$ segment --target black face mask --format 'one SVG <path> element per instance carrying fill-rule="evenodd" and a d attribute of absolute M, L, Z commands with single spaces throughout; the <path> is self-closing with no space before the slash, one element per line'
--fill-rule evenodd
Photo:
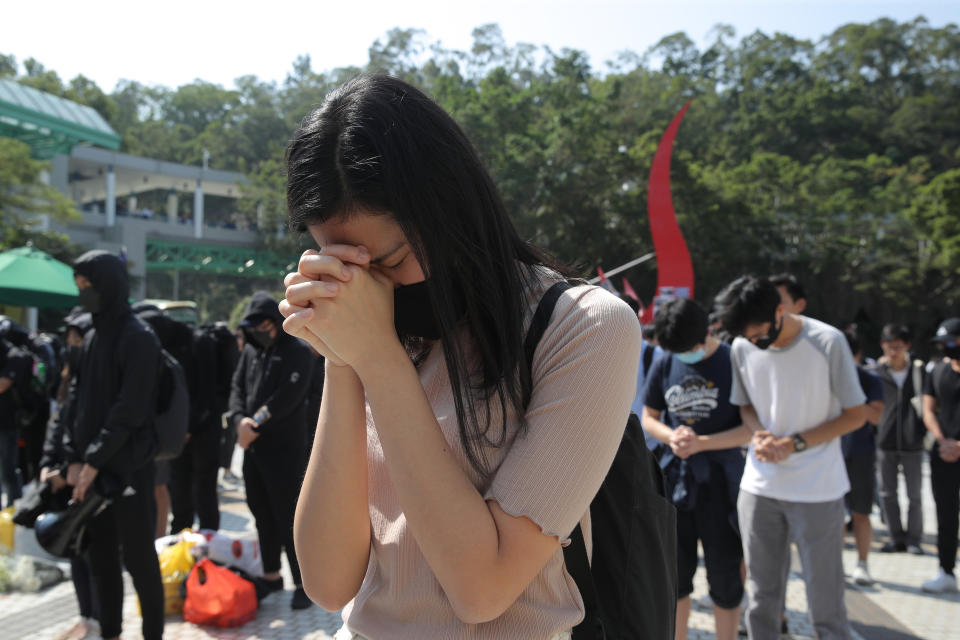
<path fill-rule="evenodd" d="M 960 360 L 960 345 L 956 345 L 952 346 L 945 346 L 942 348 L 942 352 L 946 357 L 957 360 Z"/>
<path fill-rule="evenodd" d="M 79 371 L 80 364 L 82 359 L 83 350 L 82 346 L 72 345 L 67 347 L 65 356 L 65 360 L 69 368 L 70 373 L 74 375 Z"/>
<path fill-rule="evenodd" d="M 246 331 L 246 336 L 249 342 L 262 349 L 267 349 L 273 342 L 269 330 L 261 330 L 254 329 Z"/>
<path fill-rule="evenodd" d="M 394 317 L 396 332 L 402 337 L 417 337 L 434 340 L 442 337 L 439 323 L 433 313 L 427 281 L 412 284 L 400 286 L 394 290 Z"/>
<path fill-rule="evenodd" d="M 776 313 L 771 321 L 771 329 L 769 330 L 767 335 L 757 339 L 754 343 L 759 349 L 764 350 L 768 349 L 778 338 L 782 330 L 783 322 L 782 317 L 778 325 L 776 322 Z"/>
<path fill-rule="evenodd" d="M 79 291 L 79 304 L 88 312 L 92 314 L 98 314 L 101 310 L 101 295 L 92 287 L 88 287 Z"/>

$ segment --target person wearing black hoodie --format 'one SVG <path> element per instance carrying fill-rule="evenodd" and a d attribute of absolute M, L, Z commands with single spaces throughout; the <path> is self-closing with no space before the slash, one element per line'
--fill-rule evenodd
<path fill-rule="evenodd" d="M 74 487 L 73 498 L 82 501 L 91 490 L 111 499 L 109 505 L 93 517 L 88 526 L 90 544 L 87 553 L 100 610 L 100 626 L 104 640 L 121 636 L 123 595 L 122 567 L 130 572 L 142 608 L 142 634 L 145 640 L 162 639 L 164 623 L 164 597 L 158 560 L 153 543 L 157 515 L 154 497 L 154 459 L 158 444 L 152 420 L 156 402 L 160 344 L 151 329 L 133 314 L 128 303 L 129 285 L 126 267 L 119 257 L 98 249 L 84 254 L 74 262 L 74 274 L 81 305 L 92 314 L 94 328 L 85 336 L 82 359 L 76 380 L 76 399 L 73 422 L 65 428 L 63 448 L 67 467 L 67 482 Z"/>
<path fill-rule="evenodd" d="M 160 309 L 141 306 L 140 310 L 133 308 L 136 315 L 150 326 L 163 348 L 180 364 L 185 374 L 190 398 L 191 416 L 195 413 L 194 408 L 197 403 L 197 387 L 196 364 L 193 352 L 193 333 L 189 326 L 165 315 Z M 176 460 L 155 460 L 155 498 L 157 505 L 157 538 L 167 535 L 171 506 L 174 513 L 172 532 L 178 532 L 184 528 L 193 528 L 193 515 L 191 510 L 188 523 L 184 517 L 178 524 L 176 515 L 178 499 L 183 495 L 176 492 L 178 488 L 189 493 L 191 489 L 189 484 L 183 489 L 184 484 L 174 471 L 177 467 L 177 462 L 185 456 L 181 455 Z M 202 523 L 201 527 L 215 530 L 219 528 L 219 511 L 217 510 L 217 521 Z M 214 509 L 218 509 L 216 502 L 216 489 L 214 476 Z M 184 453 L 190 444 L 189 435 L 184 446 Z"/>
<path fill-rule="evenodd" d="M 74 381 L 82 360 L 84 336 L 93 328 L 92 315 L 80 309 L 73 310 L 64 320 L 64 364 L 56 398 L 57 409 L 46 432 L 40 463 L 40 481 L 48 483 L 55 494 L 64 490 L 66 485 L 64 466 L 65 458 L 63 443 L 64 429 L 73 422 L 76 392 Z M 70 573 L 77 597 L 80 619 L 75 626 L 63 634 L 63 638 L 85 637 L 91 633 L 99 634 L 99 609 L 95 594 L 95 587 L 87 558 L 82 555 L 70 559 Z"/>
<path fill-rule="evenodd" d="M 280 570 L 281 549 L 285 549 L 295 587 L 291 605 L 296 610 L 311 605 L 302 587 L 302 580 L 293 542 L 293 521 L 305 465 L 304 460 L 307 451 L 306 402 L 314 366 L 314 357 L 306 344 L 282 331 L 283 317 L 278 308 L 278 302 L 268 293 L 260 291 L 251 297 L 240 326 L 247 338 L 233 377 L 228 416 L 229 424 L 236 426 L 238 443 L 244 450 L 243 472 L 248 505 L 255 518 L 263 561 L 264 577 L 272 591 L 284 588 Z"/>

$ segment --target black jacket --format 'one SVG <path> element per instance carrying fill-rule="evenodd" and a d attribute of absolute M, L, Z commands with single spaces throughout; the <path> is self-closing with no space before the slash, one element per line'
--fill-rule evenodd
<path fill-rule="evenodd" d="M 124 483 L 129 482 L 133 472 L 152 460 L 157 450 L 153 421 L 156 405 L 160 344 L 151 329 L 131 312 L 128 302 L 129 288 L 126 267 L 116 256 L 103 251 L 91 251 L 78 258 L 74 265 L 75 272 L 88 278 L 101 297 L 101 310 L 93 316 L 93 329 L 85 335 L 83 357 L 76 384 L 75 418 L 64 434 L 64 453 L 67 462 L 85 462 Z"/>
<path fill-rule="evenodd" d="M 191 417 L 190 433 L 196 433 L 210 429 L 220 430 L 221 424 L 221 415 L 228 410 L 232 379 L 240 356 L 235 335 L 224 325 L 204 325 L 194 331 L 194 358 L 196 370 L 196 379 L 191 389 L 191 399 L 197 398 L 193 406 L 195 412 Z"/>
<path fill-rule="evenodd" d="M 909 358 L 907 376 L 902 387 L 898 386 L 891 374 L 889 364 L 875 365 L 872 369 L 880 378 L 884 393 L 884 408 L 880 421 L 877 426 L 877 448 L 886 451 L 919 451 L 923 449 L 926 430 L 920 417 L 911 405 L 911 398 L 922 393 L 922 388 L 915 390 L 913 379 L 917 362 Z M 924 375 L 924 370 L 921 362 L 920 367 L 921 385 Z"/>
<path fill-rule="evenodd" d="M 264 405 L 270 412 L 270 419 L 260 426 L 260 435 L 250 448 L 257 452 L 272 450 L 295 450 L 302 455 L 304 451 L 306 435 L 306 400 L 312 378 L 315 358 L 308 347 L 299 340 L 287 334 L 280 327 L 276 340 L 266 350 L 248 342 L 243 349 L 232 382 L 229 411 L 234 426 L 244 417 L 252 417 Z M 279 325 L 283 320 L 275 300 L 266 292 L 258 292 L 252 297 L 245 314 L 243 325 L 254 326 L 266 318 L 274 319 Z"/>
<path fill-rule="evenodd" d="M 64 450 L 64 435 L 66 431 L 75 420 L 76 398 L 76 374 L 72 366 L 67 362 L 68 374 L 60 379 L 57 396 L 58 410 L 48 426 L 39 467 L 60 468 L 67 462 Z M 68 328 L 72 328 L 80 332 L 83 337 L 92 329 L 92 317 L 90 313 L 74 311 L 66 317 L 64 331 Z"/>
<path fill-rule="evenodd" d="M 0 429 L 13 430 L 18 428 L 17 414 L 21 409 L 21 403 L 26 402 L 26 398 L 29 392 L 30 379 L 32 375 L 32 360 L 29 354 L 0 337 L 0 376 L 11 380 L 13 384 L 8 390 L 0 395 Z"/>

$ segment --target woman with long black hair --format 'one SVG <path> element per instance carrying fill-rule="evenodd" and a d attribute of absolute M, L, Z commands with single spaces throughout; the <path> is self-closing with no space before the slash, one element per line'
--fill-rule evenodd
<path fill-rule="evenodd" d="M 590 547 L 589 505 L 616 454 L 633 398 L 641 343 L 639 322 L 627 306 L 599 288 L 580 284 L 562 293 L 528 369 L 522 344 L 532 314 L 545 290 L 564 278 L 562 270 L 517 236 L 497 191 L 469 141 L 451 117 L 416 88 L 393 78 L 365 75 L 337 89 L 301 123 L 287 149 L 290 226 L 311 236 L 319 248 L 302 254 L 297 272 L 286 276 L 285 330 L 307 341 L 326 358 L 326 379 L 313 449 L 297 507 L 294 534 L 307 594 L 326 609 L 346 608 L 338 638 L 565 638 L 583 616 L 583 602 L 563 563 L 561 544 L 579 522 Z M 532 392 L 524 394 L 524 380 L 532 381 Z"/>

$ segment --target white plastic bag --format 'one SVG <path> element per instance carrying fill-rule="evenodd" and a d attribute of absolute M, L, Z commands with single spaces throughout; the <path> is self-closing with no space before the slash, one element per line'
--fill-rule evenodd
<path fill-rule="evenodd" d="M 254 577 L 263 577 L 263 570 L 262 559 L 258 540 L 238 539 L 208 530 L 201 531 L 207 539 L 206 551 L 207 557 L 216 562 L 227 566 L 239 569 Z"/>

